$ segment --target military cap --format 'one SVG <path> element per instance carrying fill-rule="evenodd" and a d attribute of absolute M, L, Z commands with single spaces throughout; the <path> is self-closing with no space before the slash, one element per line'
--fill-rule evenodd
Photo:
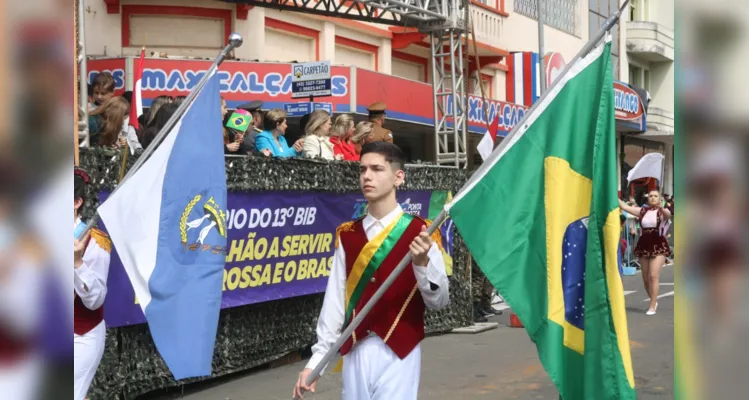
<path fill-rule="evenodd" d="M 367 108 L 367 109 L 370 114 L 380 114 L 385 113 L 386 109 L 386 104 L 383 102 L 376 102 L 372 104 Z"/>
<path fill-rule="evenodd" d="M 259 100 L 255 100 L 247 103 L 244 103 L 236 107 L 238 109 L 242 109 L 251 112 L 258 111 L 263 106 L 263 102 Z"/>

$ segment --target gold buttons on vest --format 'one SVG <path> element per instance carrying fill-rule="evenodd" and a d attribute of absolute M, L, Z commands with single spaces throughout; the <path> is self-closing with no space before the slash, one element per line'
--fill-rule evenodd
<path fill-rule="evenodd" d="M 370 280 L 371 283 L 375 283 L 376 281 L 375 277 L 372 277 Z"/>

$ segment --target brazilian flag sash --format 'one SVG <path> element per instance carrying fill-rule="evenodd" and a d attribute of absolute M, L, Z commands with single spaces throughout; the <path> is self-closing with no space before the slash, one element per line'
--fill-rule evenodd
<path fill-rule="evenodd" d="M 411 214 L 403 213 L 398 219 L 394 221 L 364 246 L 355 261 L 347 280 L 346 291 L 345 321 L 344 326 L 348 325 L 365 288 L 371 278 L 381 265 L 384 260 L 401 238 L 402 235 L 414 218 Z"/>

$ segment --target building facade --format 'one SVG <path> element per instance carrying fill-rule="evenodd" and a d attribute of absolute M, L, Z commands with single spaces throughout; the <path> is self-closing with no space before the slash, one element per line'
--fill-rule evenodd
<path fill-rule="evenodd" d="M 239 32 L 244 38 L 244 44 L 234 52 L 235 59 L 259 64 L 238 65 L 228 61 L 223 65 L 236 79 L 236 72 L 251 70 L 265 71 L 228 84 L 226 96 L 229 106 L 260 98 L 270 107 L 282 107 L 293 100 L 283 88 L 283 75 L 290 62 L 329 60 L 339 74 L 338 97 L 319 100 L 330 102 L 334 113 L 349 112 L 363 118 L 368 103 L 383 100 L 389 107 L 387 127 L 394 131 L 396 142 L 407 149 L 413 159 L 432 161 L 434 156 L 432 69 L 428 38 L 414 29 L 314 15 L 303 12 L 290 12 L 211 0 L 90 0 L 86 6 L 86 51 L 89 57 L 89 77 L 101 70 L 122 69 L 121 92 L 132 87 L 132 60 L 145 45 L 148 58 L 145 68 L 157 70 L 164 76 L 145 75 L 144 105 L 158 94 L 183 94 L 191 87 L 187 75 L 200 66 L 196 60 L 212 60 L 225 44 L 230 32 Z M 481 109 L 482 88 L 494 114 L 500 115 L 500 135 L 507 134 L 531 104 L 514 95 L 522 82 L 515 71 L 519 58 L 513 54 L 538 52 L 537 0 L 471 0 L 471 15 L 476 41 L 465 39 L 465 61 L 471 74 L 466 88 L 469 95 L 469 160 L 476 159 L 475 148 L 486 128 L 486 122 Z M 646 69 L 653 84 L 651 109 L 661 109 L 662 118 L 648 119 L 648 130 L 641 134 L 622 134 L 626 149 L 631 137 L 658 143 L 668 142 L 673 135 L 673 86 L 665 87 L 669 64 L 650 56 L 647 49 L 628 51 L 627 32 L 630 26 L 628 21 L 613 33 L 614 77 L 626 82 L 633 73 L 644 79 Z M 620 0 L 546 0 L 544 36 L 546 54 L 554 53 L 554 62 L 571 60 L 617 6 Z M 632 30 L 646 36 L 660 28 L 640 29 L 633 25 Z M 630 60 L 642 69 L 630 73 Z M 125 57 L 120 64 L 112 64 L 108 59 Z M 657 34 L 655 39 L 642 38 L 633 40 L 660 40 Z M 673 54 L 673 37 L 671 33 L 671 58 Z M 481 68 L 476 71 L 477 57 Z M 668 134 L 669 115 L 671 130 Z"/>
<path fill-rule="evenodd" d="M 631 0 L 628 11 L 624 17 L 620 27 L 621 43 L 624 47 L 621 52 L 620 79 L 635 87 L 643 88 L 649 96 L 646 100 L 647 122 L 645 132 L 619 135 L 618 140 L 621 174 L 625 176 L 629 169 L 635 165 L 643 155 L 653 152 L 661 153 L 665 156 L 664 181 L 662 185 L 655 182 L 638 182 L 627 189 L 626 180 L 622 179 L 622 191 L 639 194 L 647 187 L 652 188 L 661 186 L 666 194 L 673 194 L 674 138 L 675 55 L 674 46 L 674 0 Z"/>

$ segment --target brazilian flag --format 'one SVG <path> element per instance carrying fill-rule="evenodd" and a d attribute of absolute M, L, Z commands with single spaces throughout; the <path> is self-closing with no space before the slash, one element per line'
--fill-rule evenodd
<path fill-rule="evenodd" d="M 252 122 L 252 115 L 244 110 L 235 110 L 231 115 L 226 125 L 226 127 L 236 130 L 240 132 L 246 132 Z"/>
<path fill-rule="evenodd" d="M 480 267 L 520 319 L 537 348 L 540 360 L 564 400 L 635 399 L 634 377 L 631 360 L 622 282 L 617 263 L 621 213 L 618 207 L 614 96 L 610 39 L 606 39 L 588 54 L 574 62 L 519 129 L 482 167 L 446 207 L 454 223 Z"/>

